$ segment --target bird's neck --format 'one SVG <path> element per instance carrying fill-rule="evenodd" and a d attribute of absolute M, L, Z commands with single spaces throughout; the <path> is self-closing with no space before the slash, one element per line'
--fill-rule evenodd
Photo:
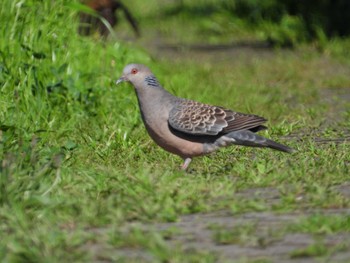
<path fill-rule="evenodd" d="M 136 88 L 136 92 L 141 113 L 143 120 L 146 125 L 151 123 L 159 119 L 166 119 L 167 121 L 169 111 L 172 107 L 172 102 L 177 99 L 172 94 L 165 90 L 159 85 L 155 86 L 152 86 L 140 89 Z"/>
<path fill-rule="evenodd" d="M 170 103 L 174 97 L 173 95 L 159 86 L 160 87 L 153 87 L 148 89 L 148 90 L 141 89 L 136 89 L 136 92 L 140 108 L 141 109 L 145 112 L 146 111 L 148 112 L 153 111 L 159 107 L 159 106 L 163 106 L 167 107 Z"/>

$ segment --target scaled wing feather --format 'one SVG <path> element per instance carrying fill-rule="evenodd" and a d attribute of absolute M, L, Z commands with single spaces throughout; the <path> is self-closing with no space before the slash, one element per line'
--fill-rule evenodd
<path fill-rule="evenodd" d="M 228 133 L 232 131 L 256 128 L 266 121 L 264 118 L 254 115 L 238 113 L 221 107 L 205 104 L 190 100 L 180 99 L 175 105 L 170 112 L 168 122 L 171 127 L 179 131 L 196 135 L 217 135 L 220 133 Z"/>

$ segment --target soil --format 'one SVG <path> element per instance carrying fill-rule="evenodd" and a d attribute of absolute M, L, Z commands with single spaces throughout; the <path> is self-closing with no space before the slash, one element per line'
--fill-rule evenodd
<path fill-rule="evenodd" d="M 285 227 L 297 223 L 305 217 L 313 215 L 335 215 L 350 216 L 350 209 L 318 209 L 286 213 L 262 212 L 252 212 L 236 215 L 227 210 L 208 213 L 202 213 L 182 216 L 177 222 L 148 224 L 132 223 L 124 227 L 123 234 L 127 234 L 135 229 L 140 229 L 146 233 L 151 231 L 159 233 L 166 237 L 167 246 L 171 249 L 178 248 L 189 253 L 198 252 L 208 252 L 214 254 L 219 262 L 274 262 L 278 263 L 301 262 L 305 263 L 322 262 L 337 262 L 341 263 L 350 262 L 350 233 L 343 233 L 320 235 L 288 231 Z M 94 256 L 97 262 L 109 262 L 109 260 L 103 260 L 103 255 L 113 255 L 114 258 L 137 262 L 154 262 L 155 260 L 150 253 L 143 249 L 130 247 L 124 248 L 115 248 L 97 244 L 93 245 L 89 244 L 89 250 Z M 257 188 L 248 190 L 235 194 L 245 199 L 254 199 L 258 198 L 266 200 L 272 204 L 280 201 L 280 194 L 275 188 Z M 347 197 L 350 197 L 350 183 L 335 186 L 333 190 Z M 222 233 L 229 233 L 234 230 L 231 236 L 232 240 L 220 240 L 215 236 L 218 231 Z M 305 248 L 318 245 L 322 248 L 315 255 L 321 255 L 320 259 Z M 97 235 L 107 231 L 107 229 L 94 229 L 93 232 Z M 249 227 L 250 234 L 240 233 L 238 232 L 245 227 Z"/>

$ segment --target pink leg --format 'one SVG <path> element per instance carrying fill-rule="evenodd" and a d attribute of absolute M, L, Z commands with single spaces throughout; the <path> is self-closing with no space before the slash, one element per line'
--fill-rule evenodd
<path fill-rule="evenodd" d="M 191 158 L 186 158 L 184 161 L 183 166 L 182 164 L 181 169 L 185 171 L 188 167 L 190 163 L 192 160 Z"/>

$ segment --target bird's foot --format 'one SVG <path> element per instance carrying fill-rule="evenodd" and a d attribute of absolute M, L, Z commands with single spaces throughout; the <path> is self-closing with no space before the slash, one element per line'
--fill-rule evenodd
<path fill-rule="evenodd" d="M 186 158 L 184 161 L 183 165 L 181 166 L 181 170 L 185 171 L 188 167 L 190 163 L 192 160 L 191 158 Z"/>

